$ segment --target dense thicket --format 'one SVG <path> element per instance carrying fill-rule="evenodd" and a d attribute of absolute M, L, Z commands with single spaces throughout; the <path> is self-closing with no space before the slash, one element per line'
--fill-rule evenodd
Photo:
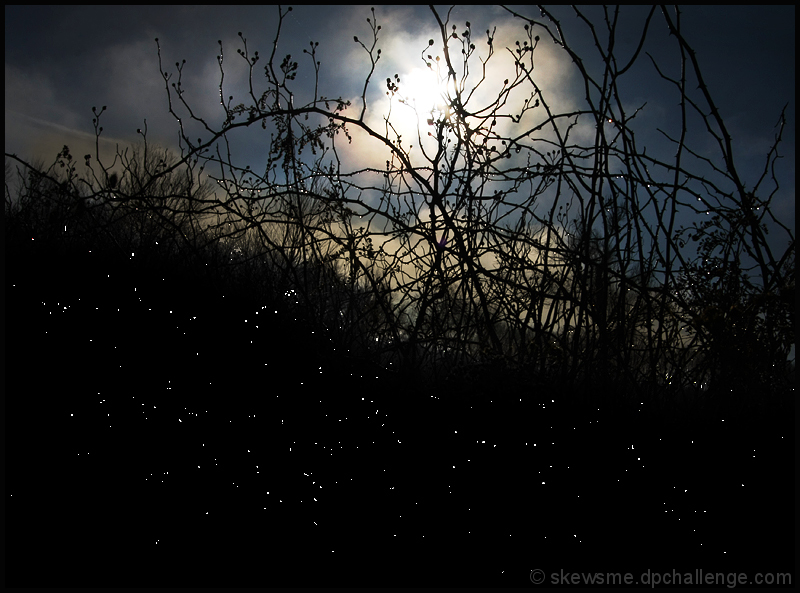
<path fill-rule="evenodd" d="M 398 74 L 386 80 L 389 114 L 381 130 L 371 112 L 383 108 L 370 89 L 380 64 L 380 28 L 373 14 L 368 44 L 355 38 L 370 69 L 357 106 L 321 94 L 316 66 L 314 92 L 297 84 L 298 63 L 273 51 L 263 70 L 243 35 L 239 56 L 247 62 L 250 92 L 236 104 L 232 95 L 219 106 L 225 117 L 220 128 L 195 116 L 181 82 L 185 63 L 169 74 L 158 60 L 170 106 L 180 128 L 180 156 L 148 143 L 146 127 L 141 145 L 118 151 L 112 166 L 98 152 L 77 163 L 66 146 L 49 168 L 6 154 L 6 241 L 27 251 L 91 250 L 141 268 L 162 267 L 201 278 L 216 291 L 238 289 L 253 302 L 287 307 L 354 356 L 428 382 L 477 373 L 517 375 L 527 381 L 557 383 L 565 390 L 617 394 L 669 405 L 687 400 L 744 409 L 793 397 L 795 270 L 794 231 L 773 215 L 772 202 L 781 190 L 776 174 L 784 120 L 781 113 L 761 177 L 746 181 L 738 170 L 730 134 L 704 82 L 700 65 L 681 31 L 679 14 L 654 8 L 647 13 L 637 52 L 622 64 L 613 54 L 620 10 L 604 12 L 603 28 L 577 13 L 596 41 L 597 56 L 578 56 L 567 42 L 560 22 L 544 9 L 541 20 L 511 12 L 521 25 L 515 50 L 496 54 L 496 30 L 479 42 L 469 23 L 463 28 L 432 11 L 440 36 L 421 49 L 420 62 L 441 86 L 441 102 L 428 113 L 417 112 Z M 681 70 L 677 79 L 655 61 L 651 67 L 681 101 L 672 121 L 659 130 L 673 149 L 667 157 L 639 145 L 636 117 L 647 105 L 630 112 L 623 93 L 633 63 L 643 58 L 653 18 L 669 28 Z M 550 91 L 537 83 L 542 67 L 569 67 L 585 85 L 578 109 L 561 113 L 551 106 Z M 271 135 L 270 154 L 259 170 L 232 160 L 231 146 L 242 129 L 261 127 Z M 344 154 L 357 146 L 369 149 L 379 161 L 354 165 Z M 477 59 L 514 76 L 494 82 L 491 69 L 473 67 Z M 417 124 L 410 140 L 399 132 L 412 115 Z M 95 111 L 94 128 L 99 138 L 104 107 Z M 279 12 L 276 48 L 287 11 Z M 692 148 L 707 139 L 714 150 Z M 314 43 L 305 53 L 317 57 Z"/>

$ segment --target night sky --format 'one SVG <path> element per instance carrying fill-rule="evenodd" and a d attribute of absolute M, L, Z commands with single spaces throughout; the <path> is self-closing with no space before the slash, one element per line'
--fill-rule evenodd
<path fill-rule="evenodd" d="M 270 51 L 277 23 L 277 7 L 66 7 L 6 6 L 6 59 L 5 149 L 26 158 L 41 158 L 49 164 L 65 143 L 79 156 L 93 151 L 92 106 L 105 106 L 101 151 L 141 140 L 136 131 L 147 119 L 149 141 L 177 148 L 177 125 L 167 111 L 166 92 L 158 71 L 155 37 L 160 39 L 165 69 L 174 73 L 174 63 L 186 59 L 183 83 L 189 102 L 214 125 L 224 119 L 219 104 L 218 40 L 223 41 L 226 75 L 225 94 L 244 101 L 246 72 L 236 50 L 242 46 L 238 31 L 247 39 L 250 52 L 260 49 L 261 61 L 256 70 L 256 84 L 262 83 L 259 71 Z M 783 104 L 788 104 L 778 175 L 782 186 L 773 206 L 777 218 L 794 227 L 794 6 L 693 7 L 682 8 L 685 37 L 697 52 L 707 83 L 734 138 L 735 155 L 746 180 L 752 184 L 760 173 Z M 353 100 L 352 115 L 357 114 L 368 60 L 352 36 L 369 39 L 369 7 L 296 6 L 285 21 L 276 63 L 287 53 L 300 64 L 295 86 L 298 104 L 314 82 L 309 58 L 301 52 L 313 41 L 319 42 L 320 94 Z M 420 78 L 421 54 L 429 38 L 437 38 L 435 20 L 427 7 L 378 7 L 375 14 L 381 27 L 379 46 L 383 50 L 368 96 L 367 122 L 377 123 L 386 112 L 384 79 L 397 73 L 408 87 Z M 639 117 L 640 141 L 648 146 L 648 154 L 672 150 L 652 128 L 667 126 L 678 100 L 676 91 L 655 78 L 647 56 L 641 56 L 637 66 L 628 76 L 629 106 L 648 105 Z M 450 21 L 461 26 L 470 19 L 480 55 L 485 56 L 485 30 L 497 26 L 496 48 L 514 47 L 513 41 L 521 38 L 523 24 L 498 7 L 471 7 L 454 9 Z M 569 61 L 555 55 L 551 47 L 540 43 L 537 81 L 556 109 L 574 103 L 581 86 Z M 238 164 L 251 164 L 256 171 L 264 161 L 267 135 L 241 134 L 234 156 Z M 567 39 L 583 56 L 594 52 L 585 29 L 567 9 L 557 8 Z M 622 22 L 633 22 L 618 39 L 619 56 L 629 56 L 638 40 L 645 9 L 623 9 Z M 657 16 L 646 47 L 659 61 L 676 53 Z M 356 140 L 345 156 L 346 162 L 362 164 L 371 157 L 370 149 Z M 498 77 L 509 56 L 496 55 L 491 63 Z M 666 62 L 670 75 L 677 75 L 676 62 Z M 601 13 L 592 8 L 586 13 L 600 22 Z M 693 147 L 701 151 L 710 147 L 702 143 Z"/>
<path fill-rule="evenodd" d="M 120 268 L 77 270 L 56 261 L 46 273 L 14 274 L 6 283 L 10 316 L 6 493 L 8 583 L 55 585 L 459 585 L 528 586 L 544 575 L 553 584 L 560 571 L 720 568 L 786 570 L 793 560 L 794 430 L 790 416 L 757 418 L 744 427 L 716 417 L 704 424 L 644 415 L 642 408 L 618 409 L 562 401 L 559 385 L 526 383 L 511 374 L 454 376 L 447 389 L 430 388 L 327 349 L 326 338 L 272 307 L 230 308 L 230 299 L 175 279 L 127 276 Z M 6 7 L 6 152 L 49 165 L 66 143 L 77 160 L 95 150 L 91 108 L 104 106 L 101 156 L 110 164 L 114 149 L 142 140 L 136 132 L 147 120 L 148 140 L 178 150 L 178 131 L 158 69 L 156 36 L 167 72 L 186 59 L 182 85 L 197 112 L 218 128 L 225 117 L 219 104 L 219 43 L 224 45 L 225 93 L 245 102 L 246 82 L 239 31 L 262 58 L 257 77 L 270 51 L 277 22 L 275 7 L 25 7 Z M 733 136 L 737 161 L 747 184 L 760 176 L 782 106 L 789 104 L 777 172 L 781 187 L 772 204 L 775 215 L 794 230 L 794 7 L 683 7 L 683 31 L 704 66 L 705 78 Z M 285 20 L 275 63 L 290 53 L 299 64 L 294 105 L 308 101 L 314 72 L 303 49 L 319 41 L 320 94 L 350 100 L 356 118 L 369 61 L 354 36 L 368 44 L 370 7 L 297 6 Z M 417 101 L 427 100 L 420 54 L 437 34 L 429 8 L 376 7 L 382 51 L 369 93 L 366 121 L 377 128 L 386 111 L 385 80 L 397 73 Z M 625 82 L 628 109 L 648 104 L 635 122 L 639 142 L 668 160 L 674 151 L 653 129 L 670 129 L 679 94 L 655 75 L 644 54 Z M 570 62 L 549 43 L 538 48 L 536 76 L 556 111 L 568 111 L 580 103 L 581 85 Z M 497 6 L 454 9 L 451 23 L 471 22 L 479 55 L 485 55 L 485 30 L 496 26 L 497 63 L 522 35 L 522 25 Z M 268 134 L 243 132 L 233 147 L 236 164 L 264 167 Z M 657 14 L 648 50 L 676 76 L 674 49 Z M 557 8 L 568 41 L 581 55 L 593 52 L 591 40 L 568 9 Z M 341 158 L 354 169 L 387 158 L 357 135 Z M 631 55 L 641 26 L 633 24 L 617 40 L 620 56 Z M 710 157 L 714 147 L 696 130 L 689 131 L 695 150 Z M 487 73 L 487 97 L 508 74 L 500 65 Z M 646 8 L 624 9 L 623 22 L 640 23 Z M 410 131 L 414 121 L 395 104 L 399 125 Z M 586 12 L 600 24 L 601 13 L 594 7 Z"/>

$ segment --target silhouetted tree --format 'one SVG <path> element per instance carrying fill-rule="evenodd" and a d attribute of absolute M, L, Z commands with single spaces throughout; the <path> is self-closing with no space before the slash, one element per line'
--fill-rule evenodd
<path fill-rule="evenodd" d="M 223 95 L 223 43 L 219 42 L 221 126 L 199 119 L 181 83 L 185 61 L 172 74 L 164 69 L 157 39 L 158 57 L 172 116 L 178 121 L 182 156 L 169 159 L 146 144 L 111 173 L 109 167 L 92 168 L 83 183 L 84 196 L 119 204 L 105 220 L 125 216 L 128 241 L 175 243 L 194 253 L 222 244 L 229 264 L 252 279 L 270 277 L 271 290 L 298 304 L 313 323 L 358 329 L 344 341 L 402 357 L 411 368 L 495 361 L 559 377 L 566 383 L 669 387 L 677 391 L 700 389 L 710 379 L 769 381 L 770 369 L 785 361 L 793 339 L 794 233 L 772 215 L 771 202 L 779 186 L 773 171 L 785 116 L 766 160 L 765 174 L 749 189 L 737 169 L 729 134 L 704 81 L 698 61 L 681 29 L 678 9 L 649 9 L 635 54 L 623 61 L 614 52 L 621 8 L 605 9 L 602 26 L 574 11 L 596 43 L 600 67 L 595 70 L 570 44 L 558 19 L 545 8 L 538 18 L 507 9 L 520 24 L 519 41 L 500 51 L 494 28 L 479 35 L 468 22 L 461 26 L 431 7 L 437 35 L 420 49 L 420 62 L 440 85 L 441 103 L 425 112 L 417 111 L 398 73 L 387 73 L 384 92 L 390 111 L 379 125 L 371 115 L 377 106 L 370 91 L 381 65 L 381 29 L 373 9 L 367 36 L 353 39 L 363 52 L 366 77 L 357 104 L 321 94 L 316 42 L 304 51 L 316 84 L 306 93 L 295 84 L 301 64 L 277 53 L 287 10 L 279 9 L 275 44 L 264 66 L 243 35 L 237 53 L 249 67 L 249 94 L 238 101 Z M 672 154 L 661 159 L 638 145 L 633 122 L 646 105 L 631 111 L 622 94 L 622 81 L 643 54 L 654 19 L 670 31 L 681 66 L 679 78 L 670 78 L 651 57 L 654 71 L 675 87 L 680 106 L 673 119 Z M 560 114 L 538 80 L 543 38 L 556 49 L 544 57 L 571 62 L 585 89 L 580 106 Z M 271 135 L 270 150 L 262 171 L 234 163 L 227 148 L 239 129 L 259 126 Z M 690 117 L 700 117 L 719 153 L 707 156 L 689 146 Z M 368 147 L 386 166 L 351 167 L 342 156 L 352 141 Z M 767 224 L 789 237 L 780 253 L 767 236 Z M 494 65 L 507 58 L 508 79 L 490 82 Z M 213 196 L 197 189 L 207 174 L 219 185 Z M 400 129 L 403 114 L 416 121 L 411 136 Z M 491 83 L 498 90 L 488 98 L 475 91 Z"/>

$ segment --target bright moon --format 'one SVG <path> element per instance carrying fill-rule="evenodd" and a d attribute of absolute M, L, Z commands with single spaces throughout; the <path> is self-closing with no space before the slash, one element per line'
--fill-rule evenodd
<path fill-rule="evenodd" d="M 444 86 L 440 84 L 435 73 L 426 69 L 415 68 L 408 74 L 401 78 L 400 89 L 403 97 L 408 105 L 415 108 L 422 126 L 430 116 L 431 111 L 442 112 L 445 106 Z M 409 113 L 408 118 L 416 118 L 413 114 Z"/>

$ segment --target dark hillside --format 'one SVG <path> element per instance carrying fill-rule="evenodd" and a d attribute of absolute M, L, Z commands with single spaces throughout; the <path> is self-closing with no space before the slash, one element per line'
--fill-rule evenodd
<path fill-rule="evenodd" d="M 440 385 L 417 384 L 328 347 L 321 331 L 293 319 L 279 303 L 256 304 L 251 296 L 212 289 L 206 279 L 184 270 L 139 267 L 97 254 L 58 253 L 44 257 L 11 249 L 7 263 L 7 490 L 7 559 L 44 573 L 42 583 L 75 585 L 322 584 L 523 584 L 531 568 L 619 570 L 737 566 L 765 570 L 790 563 L 793 553 L 794 450 L 792 417 L 765 417 L 754 423 L 713 417 L 666 421 L 651 410 L 601 396 L 577 398 L 554 385 L 486 368 L 466 381 L 454 377 Z"/>

